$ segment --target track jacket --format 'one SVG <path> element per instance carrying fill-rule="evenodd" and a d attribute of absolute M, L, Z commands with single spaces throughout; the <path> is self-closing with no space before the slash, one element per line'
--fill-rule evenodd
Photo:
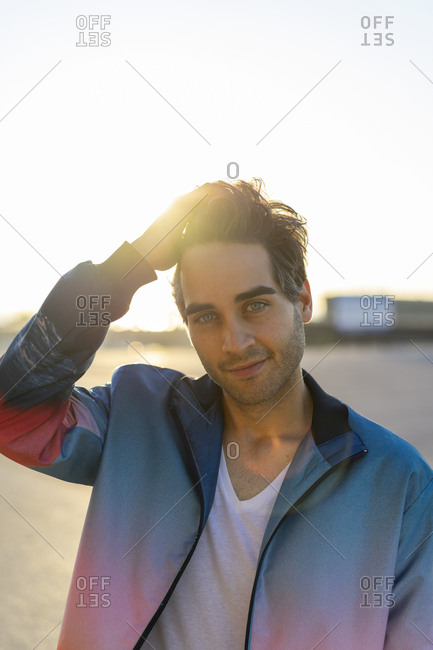
<path fill-rule="evenodd" d="M 94 486 L 81 540 L 58 647 L 62 650 L 135 650 L 146 647 L 145 639 L 168 601 L 196 547 L 210 511 L 215 490 L 222 443 L 223 421 L 220 390 L 207 375 L 195 381 L 177 371 L 140 364 L 122 366 L 114 372 L 111 384 L 89 390 L 73 386 L 89 366 L 108 329 L 106 324 L 124 314 L 136 289 L 157 276 L 127 242 L 101 265 L 84 262 L 64 276 L 56 285 L 37 313 L 17 336 L 0 362 L 0 451 L 17 462 L 60 479 Z M 252 592 L 244 648 L 254 650 L 417 650 L 433 648 L 433 471 L 411 445 L 325 393 L 308 373 L 303 375 L 314 402 L 312 431 L 303 438 L 285 478 L 265 531 Z"/>

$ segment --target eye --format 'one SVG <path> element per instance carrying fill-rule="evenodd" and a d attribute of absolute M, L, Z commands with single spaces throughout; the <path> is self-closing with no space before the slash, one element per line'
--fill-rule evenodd
<path fill-rule="evenodd" d="M 214 320 L 215 316 L 216 315 L 211 312 L 207 312 L 203 314 L 202 314 L 195 319 L 194 322 L 203 323 L 208 323 Z"/>
<path fill-rule="evenodd" d="M 258 312 L 263 310 L 267 305 L 267 303 L 263 301 L 255 301 L 250 303 L 247 307 L 247 310 L 254 312 Z"/>

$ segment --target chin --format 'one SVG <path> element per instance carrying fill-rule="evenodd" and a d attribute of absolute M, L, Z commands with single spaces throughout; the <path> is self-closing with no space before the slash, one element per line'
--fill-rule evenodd
<path fill-rule="evenodd" d="M 230 386 L 225 386 L 221 385 L 221 387 L 226 394 L 233 400 L 245 406 L 254 406 L 264 404 L 277 398 L 279 391 L 277 390 L 269 390 L 267 391 L 260 387 L 251 388 L 250 390 L 244 388 L 244 390 Z"/>

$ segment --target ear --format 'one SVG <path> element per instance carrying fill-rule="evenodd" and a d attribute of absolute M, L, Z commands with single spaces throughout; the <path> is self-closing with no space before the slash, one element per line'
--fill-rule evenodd
<path fill-rule="evenodd" d="M 312 317 L 312 310 L 313 306 L 310 286 L 308 280 L 305 280 L 302 286 L 302 288 L 299 294 L 299 302 L 300 314 L 304 323 L 306 323 L 310 321 Z"/>

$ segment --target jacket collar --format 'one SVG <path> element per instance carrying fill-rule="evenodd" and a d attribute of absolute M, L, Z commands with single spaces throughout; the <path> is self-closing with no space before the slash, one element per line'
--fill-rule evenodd
<path fill-rule="evenodd" d="M 174 388 L 173 397 L 174 403 L 177 407 L 185 429 L 187 429 L 196 422 L 214 419 L 214 410 L 220 407 L 222 392 L 219 386 L 212 381 L 207 374 L 197 379 L 193 379 L 183 376 Z M 313 401 L 313 416 L 312 425 L 314 441 L 318 446 L 351 431 L 348 419 L 348 409 L 346 405 L 336 398 L 326 393 L 307 371 L 302 370 L 304 381 L 310 391 Z"/>
<path fill-rule="evenodd" d="M 332 467 L 356 454 L 366 453 L 366 446 L 349 425 L 347 406 L 324 391 L 308 372 L 303 371 L 303 378 L 312 396 L 313 402 L 312 432 L 307 434 L 301 442 L 287 474 L 281 490 L 284 500 L 286 492 L 291 494 L 290 502 L 304 493 Z M 198 478 L 201 484 L 204 504 L 204 524 L 210 511 L 217 481 L 221 452 L 224 421 L 221 403 L 222 390 L 207 376 L 194 380 L 183 376 L 173 388 L 171 398 L 171 406 L 188 442 Z"/>

